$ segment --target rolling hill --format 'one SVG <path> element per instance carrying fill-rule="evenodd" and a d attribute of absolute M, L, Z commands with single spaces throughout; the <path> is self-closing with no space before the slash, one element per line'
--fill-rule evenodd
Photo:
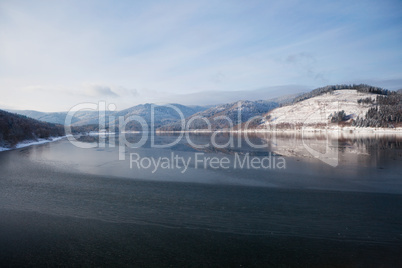
<path fill-rule="evenodd" d="M 113 116 L 116 120 L 115 124 L 118 126 L 118 122 L 117 120 L 120 115 L 126 118 L 130 116 L 139 116 L 143 118 L 149 126 L 151 123 L 151 108 L 153 104 L 148 103 L 146 104 L 140 104 L 124 110 L 115 112 L 105 111 L 105 122 L 108 122 L 109 116 Z M 9 112 L 18 114 L 38 120 L 50 123 L 64 125 L 66 116 L 68 112 L 54 112 L 50 113 L 27 110 L 9 110 Z M 155 105 L 154 108 L 154 119 L 155 127 L 157 127 L 177 121 L 182 117 L 174 110 L 168 107 Z M 79 111 L 74 114 L 71 125 L 76 127 L 90 125 L 98 125 L 99 121 L 99 115 L 97 111 Z M 188 106 L 177 104 L 171 104 L 180 110 L 183 114 L 185 118 L 203 110 L 208 109 L 200 106 Z M 127 126 L 127 130 L 141 130 L 139 124 L 129 123 Z"/>
<path fill-rule="evenodd" d="M 338 126 L 343 127 L 347 126 L 358 127 L 383 127 L 394 128 L 400 126 L 402 119 L 402 100 L 401 95 L 391 91 L 380 90 L 366 91 L 367 90 L 337 88 L 333 90 L 318 92 L 318 90 L 310 92 L 296 99 L 292 104 L 277 108 L 264 115 L 264 120 L 262 120 L 254 127 L 257 129 L 289 129 L 314 128 L 319 129 Z"/>
<path fill-rule="evenodd" d="M 14 146 L 18 143 L 26 140 L 30 140 L 45 139 L 51 137 L 63 136 L 65 132 L 64 131 L 64 127 L 60 125 L 49 123 L 44 122 L 29 118 L 25 116 L 15 114 L 0 110 L 0 147 L 7 147 L 9 148 Z"/>
<path fill-rule="evenodd" d="M 189 130 L 206 129 L 208 126 L 206 122 L 210 122 L 212 130 L 221 129 L 227 129 L 239 123 L 244 122 L 257 115 L 263 114 L 279 106 L 277 102 L 261 101 L 240 101 L 232 103 L 220 105 L 197 113 L 191 116 L 186 118 L 185 123 L 188 127 Z M 157 131 L 181 131 L 181 120 L 161 127 Z"/>
<path fill-rule="evenodd" d="M 8 110 L 8 112 L 14 113 L 22 115 L 38 120 L 50 123 L 64 125 L 66 117 L 68 112 L 42 112 L 30 110 Z M 74 114 L 72 121 L 73 125 L 81 125 L 94 124 L 98 124 L 98 111 L 79 111 Z M 106 116 L 112 113 L 106 110 Z"/>
<path fill-rule="evenodd" d="M 363 84 L 357 85 L 332 85 L 318 88 L 306 93 L 289 95 L 270 100 L 250 101 L 241 101 L 213 106 L 187 106 L 179 104 L 171 104 L 180 110 L 180 114 L 174 109 L 164 106 L 160 106 L 148 103 L 134 106 L 125 110 L 113 112 L 107 111 L 105 116 L 105 122 L 108 123 L 109 118 L 114 121 L 115 126 L 119 127 L 119 117 L 127 118 L 133 116 L 141 117 L 147 124 L 147 130 L 151 130 L 151 122 L 158 131 L 182 131 L 181 113 L 189 130 L 204 130 L 208 128 L 209 121 L 211 130 L 224 130 L 244 128 L 247 121 L 251 118 L 257 116 L 262 116 L 263 118 L 253 120 L 247 127 L 260 130 L 272 126 L 281 129 L 299 128 L 303 126 L 313 128 L 321 128 L 328 125 L 350 126 L 357 127 L 374 127 L 391 128 L 400 127 L 402 120 L 402 97 L 401 90 L 392 91 Z M 83 132 L 90 131 L 98 131 L 98 111 L 80 111 L 74 114 L 72 126 Z M 15 112 L 39 120 L 55 124 L 64 124 L 67 112 L 47 113 L 32 111 L 13 111 Z M 139 131 L 144 130 L 138 121 L 131 121 L 125 127 L 125 131 Z"/>
<path fill-rule="evenodd" d="M 166 125 L 181 119 L 180 114 L 175 110 L 169 107 L 150 104 L 150 103 L 135 106 L 118 112 L 112 115 L 116 117 L 116 126 L 118 126 L 118 117 L 123 116 L 125 119 L 131 116 L 138 116 L 144 119 L 150 128 L 152 121 L 152 107 L 153 109 L 153 118 L 154 128 L 156 129 L 164 125 Z M 170 104 L 178 109 L 182 114 L 185 118 L 197 113 L 206 109 L 206 108 L 199 106 L 186 106 L 179 104 Z M 141 126 L 138 122 L 135 121 L 127 123 L 126 130 L 133 131 L 138 131 L 143 130 Z"/>

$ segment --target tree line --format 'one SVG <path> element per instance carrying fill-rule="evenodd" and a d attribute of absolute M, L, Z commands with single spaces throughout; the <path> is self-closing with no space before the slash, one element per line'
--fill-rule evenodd
<path fill-rule="evenodd" d="M 338 85 L 330 85 L 312 90 L 312 91 L 301 95 L 297 97 L 293 100 L 293 104 L 311 98 L 322 95 L 326 93 L 330 93 L 337 90 L 348 90 L 353 89 L 359 91 L 357 92 L 370 93 L 382 95 L 387 95 L 391 92 L 390 91 L 379 87 L 376 87 L 365 84 L 355 84 L 349 85 L 345 84 L 342 84 Z"/>
<path fill-rule="evenodd" d="M 44 122 L 29 118 L 25 116 L 15 114 L 0 110 L 0 147 L 10 147 L 14 146 L 18 143 L 25 140 L 30 140 L 45 139 L 50 137 L 54 137 L 61 136 L 65 135 L 64 127 L 61 125 L 49 123 Z"/>
<path fill-rule="evenodd" d="M 375 106 L 369 109 L 366 114 L 364 118 L 357 117 L 356 120 L 351 121 L 353 126 L 362 127 L 384 127 L 393 128 L 399 125 L 402 121 L 402 94 L 395 92 L 391 92 L 386 96 L 382 96 L 380 95 L 376 97 Z"/>

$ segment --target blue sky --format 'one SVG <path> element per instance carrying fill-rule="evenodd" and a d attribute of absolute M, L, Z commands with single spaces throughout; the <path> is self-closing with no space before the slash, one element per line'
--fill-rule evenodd
<path fill-rule="evenodd" d="M 402 1 L 167 1 L 14 1 L 1 0 L 0 8 L 0 108 L 31 109 L 46 111 L 67 110 L 79 102 L 105 100 L 116 104 L 119 110 L 144 102 L 177 102 L 185 104 L 204 104 L 236 100 L 236 98 L 265 99 L 331 84 L 346 83 L 367 83 L 391 89 L 402 89 Z"/>

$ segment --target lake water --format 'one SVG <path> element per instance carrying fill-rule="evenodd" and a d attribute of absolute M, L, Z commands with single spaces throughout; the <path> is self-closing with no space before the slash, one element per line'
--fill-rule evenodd
<path fill-rule="evenodd" d="M 371 266 L 396 267 L 402 264 L 402 139 L 395 136 L 367 137 L 344 136 L 335 138 L 318 135 L 254 135 L 249 137 L 221 134 L 215 137 L 219 145 L 232 141 L 235 146 L 203 146 L 211 142 L 211 135 L 191 135 L 166 148 L 155 148 L 149 136 L 140 148 L 118 148 L 118 137 L 109 136 L 104 139 L 94 136 L 82 136 L 77 144 L 86 145 L 104 141 L 104 148 L 82 149 L 65 140 L 0 153 L 0 263 L 9 266 L 61 265 L 102 266 L 223 266 L 294 267 L 305 266 L 362 267 Z M 178 135 L 155 135 L 154 143 L 159 146 L 177 141 Z M 134 143 L 141 139 L 141 134 L 126 134 L 127 141 Z M 119 160 L 123 154 L 126 160 Z"/>

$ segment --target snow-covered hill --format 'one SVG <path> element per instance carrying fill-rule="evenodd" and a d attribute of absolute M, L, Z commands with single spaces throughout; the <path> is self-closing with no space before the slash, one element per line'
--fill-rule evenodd
<path fill-rule="evenodd" d="M 244 122 L 257 115 L 264 114 L 278 106 L 278 104 L 274 102 L 260 100 L 258 101 L 249 101 L 240 101 L 232 103 L 220 105 L 197 113 L 186 118 L 185 123 L 188 127 L 189 130 L 207 129 L 208 127 L 207 121 L 210 125 L 210 128 L 215 130 L 222 129 L 227 129 L 239 123 Z M 160 128 L 159 131 L 181 131 L 181 121 L 179 121 L 166 125 Z"/>
<path fill-rule="evenodd" d="M 301 101 L 291 105 L 278 108 L 275 109 L 265 115 L 265 120 L 256 128 L 271 128 L 275 126 L 277 128 L 296 128 L 312 126 L 326 126 L 330 121 L 329 117 L 343 110 L 345 113 L 349 121 L 358 117 L 364 117 L 367 112 L 375 104 L 367 103 L 358 104 L 358 100 L 362 99 L 371 98 L 374 102 L 377 94 L 359 92 L 356 90 L 337 90 L 332 92 Z"/>
<path fill-rule="evenodd" d="M 177 121 L 181 119 L 181 115 L 185 118 L 202 111 L 206 110 L 206 108 L 199 106 L 187 106 L 179 104 L 169 104 L 174 107 L 179 111 L 167 106 L 150 104 L 151 103 L 146 103 L 148 104 L 143 104 L 132 107 L 113 114 L 116 119 L 116 125 L 118 125 L 118 117 L 123 116 L 126 118 L 130 116 L 138 116 L 144 119 L 149 127 L 153 121 L 155 129 L 165 125 L 170 124 Z M 137 131 L 141 131 L 142 127 L 138 122 L 134 121 L 127 124 L 126 130 Z"/>

